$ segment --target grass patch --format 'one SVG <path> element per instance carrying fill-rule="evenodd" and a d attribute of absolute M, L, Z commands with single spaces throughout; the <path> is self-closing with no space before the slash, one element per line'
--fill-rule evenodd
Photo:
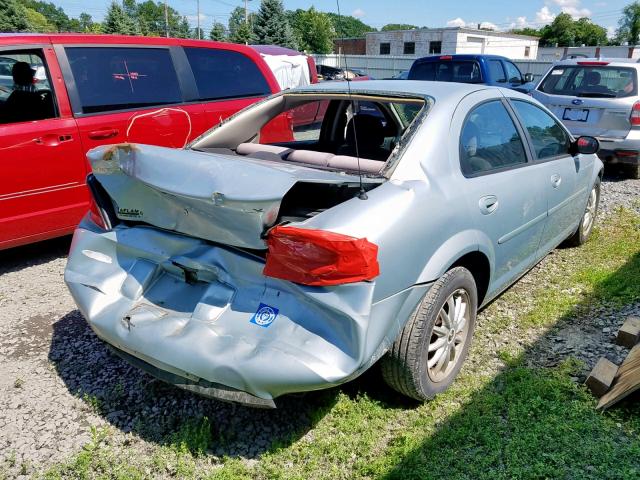
<path fill-rule="evenodd" d="M 595 231 L 591 241 L 579 249 L 559 250 L 524 282 L 495 301 L 479 323 L 476 335 L 482 338 L 500 330 L 506 332 L 503 346 L 493 350 L 478 339 L 472 355 L 472 364 L 446 392 L 426 404 L 412 404 L 383 385 L 374 372 L 342 388 L 306 396 L 313 425 L 309 431 L 289 431 L 274 436 L 265 452 L 253 460 L 212 455 L 211 451 L 224 446 L 237 432 L 217 432 L 206 418 L 190 419 L 177 426 L 146 454 L 137 453 L 135 441 L 132 446 L 113 448 L 97 430 L 90 444 L 69 463 L 50 470 L 46 478 L 114 478 L 257 479 L 410 479 L 453 478 L 457 479 L 640 478 L 640 405 L 629 402 L 603 414 L 595 411 L 596 400 L 573 378 L 582 367 L 574 359 L 559 356 L 557 368 L 529 368 L 521 339 L 537 328 L 569 323 L 593 306 L 619 306 L 640 300 L 640 216 L 620 209 Z"/>

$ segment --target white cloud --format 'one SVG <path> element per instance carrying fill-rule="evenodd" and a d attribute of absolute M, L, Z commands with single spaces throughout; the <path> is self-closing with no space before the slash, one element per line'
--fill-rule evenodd
<path fill-rule="evenodd" d="M 545 24 L 550 23 L 554 20 L 556 15 L 551 12 L 548 6 L 544 5 L 536 14 L 536 23 L 541 24 Z"/>
<path fill-rule="evenodd" d="M 612 39 L 615 35 L 616 31 L 616 27 L 612 26 L 608 26 L 607 29 L 607 38 Z"/>
<path fill-rule="evenodd" d="M 560 7 L 561 12 L 570 14 L 574 19 L 585 17 L 590 17 L 592 13 L 590 10 L 581 6 L 581 0 L 552 0 L 547 2 L 547 4 L 551 4 Z"/>
<path fill-rule="evenodd" d="M 356 18 L 361 18 L 365 16 L 366 14 L 364 10 L 360 8 L 358 8 L 352 12 L 352 16 Z"/>
<path fill-rule="evenodd" d="M 467 24 L 462 18 L 458 17 L 456 18 L 448 21 L 447 24 L 448 27 L 465 27 Z"/>
<path fill-rule="evenodd" d="M 529 26 L 529 22 L 525 16 L 519 16 L 521 17 L 517 17 L 514 22 L 513 20 L 509 25 L 508 30 L 525 28 Z M 507 18 L 507 22 L 508 21 L 512 20 L 509 18 Z"/>
<path fill-rule="evenodd" d="M 486 21 L 480 23 L 480 28 L 484 29 L 488 29 L 497 31 L 498 29 L 497 25 L 493 24 L 495 23 L 487 22 Z"/>

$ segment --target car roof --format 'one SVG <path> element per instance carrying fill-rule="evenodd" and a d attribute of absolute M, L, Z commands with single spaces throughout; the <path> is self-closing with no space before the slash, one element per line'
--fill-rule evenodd
<path fill-rule="evenodd" d="M 510 60 L 503 56 L 487 54 L 454 54 L 450 55 L 444 54 L 440 54 L 438 55 L 433 55 L 422 57 L 417 59 L 416 62 L 432 62 L 439 61 L 441 57 L 445 57 L 450 58 L 453 60 L 472 60 L 491 59 Z"/>
<path fill-rule="evenodd" d="M 437 100 L 447 99 L 460 100 L 465 96 L 476 91 L 488 89 L 504 90 L 497 87 L 492 87 L 480 84 L 472 84 L 415 80 L 365 80 L 363 81 L 352 81 L 348 83 L 344 81 L 333 81 L 323 82 L 306 87 L 290 90 L 285 93 L 346 93 L 367 94 L 382 94 L 390 96 L 407 96 L 432 97 Z"/>
<path fill-rule="evenodd" d="M 600 65 L 605 66 L 632 66 L 636 65 L 636 68 L 640 67 L 637 59 L 629 58 L 577 58 L 560 60 L 553 65 L 573 65 L 596 66 Z"/>

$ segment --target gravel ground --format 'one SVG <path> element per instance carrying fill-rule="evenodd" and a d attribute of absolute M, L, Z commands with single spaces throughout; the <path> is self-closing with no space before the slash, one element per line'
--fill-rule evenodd
<path fill-rule="evenodd" d="M 283 408 L 273 411 L 263 411 L 212 401 L 172 388 L 138 371 L 111 354 L 90 330 L 77 310 L 63 282 L 63 272 L 69 239 L 65 238 L 0 253 L 0 467 L 4 466 L 7 475 L 16 477 L 44 470 L 46 466 L 63 460 L 79 450 L 90 438 L 90 427 L 111 425 L 115 429 L 114 444 L 132 445 L 138 453 L 149 450 L 170 431 L 190 417 L 207 416 L 216 430 L 224 435 L 224 441 L 211 454 L 243 457 L 250 462 L 270 447 L 273 441 L 290 437 L 292 432 L 309 432 L 318 413 L 303 396 L 284 398 Z M 576 355 L 591 366 L 603 354 L 619 364 L 626 352 L 612 344 L 613 337 L 627 314 L 640 314 L 640 305 L 630 305 L 622 311 L 601 310 L 589 325 L 579 327 L 574 324 L 552 332 L 539 348 L 536 364 L 552 365 L 568 354 Z M 640 212 L 640 181 L 609 177 L 602 183 L 601 212 L 605 215 L 621 204 Z M 503 334 L 475 340 L 495 352 L 503 344 L 514 341 Z M 540 281 L 537 273 L 553 264 L 555 256 L 551 255 L 519 282 L 526 288 L 526 282 Z M 509 309 L 497 301 L 492 308 Z"/>

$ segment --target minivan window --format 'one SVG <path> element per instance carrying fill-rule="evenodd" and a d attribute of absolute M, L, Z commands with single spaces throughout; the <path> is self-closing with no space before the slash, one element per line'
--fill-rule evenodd
<path fill-rule="evenodd" d="M 528 102 L 516 100 L 512 100 L 513 104 L 525 127 L 528 132 L 538 159 L 544 159 L 568 154 L 570 142 L 570 138 L 563 128 L 559 125 L 557 121 L 546 112 L 540 108 Z"/>
<path fill-rule="evenodd" d="M 65 50 L 69 61 L 81 104 L 82 113 L 92 113 L 179 103 L 182 102 L 182 96 L 176 72 L 168 48 L 100 47 L 66 47 Z"/>
<path fill-rule="evenodd" d="M 271 91 L 266 79 L 255 63 L 248 57 L 238 52 L 214 49 L 190 47 L 184 49 L 194 75 L 198 90 L 200 100 L 215 100 L 233 98 L 264 96 L 269 95 Z"/>
<path fill-rule="evenodd" d="M 417 62 L 411 69 L 409 75 L 409 80 L 424 80 L 454 82 L 469 83 L 481 83 L 482 80 L 479 66 L 477 62 L 469 61 L 456 61 L 445 60 L 437 62 L 430 61 L 422 62 Z"/>
<path fill-rule="evenodd" d="M 460 139 L 460 158 L 462 171 L 466 175 L 472 175 L 524 164 L 527 160 L 522 139 L 505 107 L 501 101 L 497 100 L 481 104 L 473 109 L 467 117 L 463 126 Z"/>
<path fill-rule="evenodd" d="M 583 97 L 619 98 L 638 95 L 636 72 L 634 68 L 607 66 L 587 66 L 577 65 L 575 66 L 555 66 L 541 84 L 538 90 L 553 95 L 565 95 Z"/>

